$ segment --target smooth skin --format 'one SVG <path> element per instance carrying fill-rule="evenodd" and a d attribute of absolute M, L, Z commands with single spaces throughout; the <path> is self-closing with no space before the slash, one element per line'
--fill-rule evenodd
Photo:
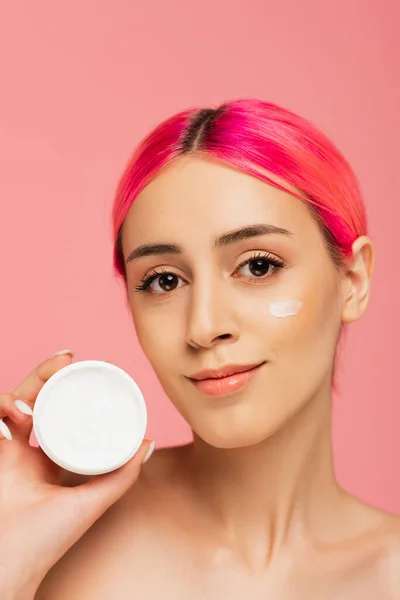
<path fill-rule="evenodd" d="M 148 244 L 175 244 L 181 251 L 143 256 L 127 261 L 127 297 L 138 339 L 171 402 L 192 427 L 195 442 L 179 447 L 157 450 L 141 471 L 137 482 L 109 507 L 47 574 L 36 596 L 37 600 L 127 600 L 135 596 L 143 600 L 252 599 L 387 600 L 400 597 L 400 519 L 361 502 L 341 488 L 335 477 L 331 435 L 331 381 L 341 327 L 359 319 L 367 308 L 374 257 L 371 240 L 364 235 L 354 242 L 352 256 L 341 270 L 333 264 L 318 225 L 308 207 L 293 196 L 219 162 L 200 155 L 177 159 L 164 168 L 134 201 L 123 227 L 123 249 L 125 260 L 136 248 Z M 264 363 L 247 387 L 217 399 L 201 393 L 188 378 L 197 371 L 233 364 Z M 214 240 L 225 234 L 257 224 L 269 224 L 291 233 L 255 236 L 216 246 Z M 300 299 L 304 306 L 297 316 L 278 319 L 268 312 L 270 302 Z M 274 269 L 264 257 L 265 274 L 254 262 L 261 256 L 278 258 L 285 266 Z M 138 291 L 148 273 L 157 275 L 146 291 Z M 52 527 L 48 539 L 64 537 Z"/>

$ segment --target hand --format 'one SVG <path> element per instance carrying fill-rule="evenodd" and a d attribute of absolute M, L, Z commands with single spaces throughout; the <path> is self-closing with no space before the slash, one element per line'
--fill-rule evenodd
<path fill-rule="evenodd" d="M 28 413 L 33 407 L 37 396 L 44 383 L 55 373 L 72 362 L 70 353 L 50 358 L 42 363 L 19 384 L 12 393 L 0 394 L 0 479 L 0 596 L 13 598 L 32 598 L 47 572 L 108 508 L 120 498 L 138 479 L 142 464 L 152 446 L 149 440 L 144 440 L 140 448 L 130 461 L 115 471 L 94 477 L 84 484 L 73 487 L 62 487 L 61 482 L 63 470 L 49 459 L 41 449 L 29 446 L 29 438 L 32 428 L 32 416 L 19 411 L 18 405 Z M 19 404 L 16 400 L 22 401 L 29 407 Z"/>

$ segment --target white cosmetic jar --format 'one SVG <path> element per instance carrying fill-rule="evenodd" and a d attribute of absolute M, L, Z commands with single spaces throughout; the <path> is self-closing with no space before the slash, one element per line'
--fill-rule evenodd
<path fill-rule="evenodd" d="M 66 470 L 83 475 L 97 475 L 112 471 L 122 466 L 137 452 L 144 438 L 147 425 L 147 411 L 143 396 L 136 382 L 122 369 L 112 364 L 101 361 L 89 360 L 74 363 L 56 372 L 42 387 L 37 397 L 33 411 L 33 429 L 40 447 L 51 460 Z"/>

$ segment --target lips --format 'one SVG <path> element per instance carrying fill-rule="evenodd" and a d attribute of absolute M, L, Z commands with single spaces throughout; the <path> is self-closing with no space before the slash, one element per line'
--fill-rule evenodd
<path fill-rule="evenodd" d="M 213 370 L 214 369 L 204 370 L 188 377 L 191 379 L 199 381 L 207 379 L 218 379 L 245 372 L 255 368 L 256 367 L 263 363 L 252 363 L 254 364 L 240 365 L 227 365 L 221 368 Z"/>
<path fill-rule="evenodd" d="M 222 368 L 215 370 L 204 370 L 189 377 L 190 382 L 195 386 L 197 390 L 206 395 L 216 397 L 227 396 L 241 389 L 248 384 L 265 363 L 266 362 L 248 365 L 228 365 Z"/>

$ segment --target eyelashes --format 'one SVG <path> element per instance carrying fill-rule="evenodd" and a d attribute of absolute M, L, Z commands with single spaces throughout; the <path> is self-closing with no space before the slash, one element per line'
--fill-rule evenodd
<path fill-rule="evenodd" d="M 266 252 L 258 252 L 253 255 L 242 262 L 238 265 L 233 274 L 236 278 L 238 271 L 248 266 L 250 270 L 250 275 L 243 277 L 252 280 L 269 278 L 273 272 L 286 267 L 286 262 L 277 257 Z M 135 290 L 140 293 L 149 293 L 155 295 L 166 294 L 182 286 L 174 284 L 178 281 L 183 279 L 176 274 L 163 268 L 159 269 L 154 269 L 147 274 L 143 278 L 139 286 L 135 286 Z M 162 282 L 165 288 L 160 291 L 153 291 L 150 286 L 159 279 L 158 286 Z M 272 273 L 269 273 L 272 266 Z"/>
<path fill-rule="evenodd" d="M 180 279 L 179 276 L 167 270 L 163 269 L 153 270 L 143 278 L 141 283 L 139 286 L 135 286 L 136 291 L 141 292 L 146 292 L 150 286 L 158 277 L 163 277 L 161 276 Z M 165 291 L 161 293 L 166 293 Z"/>

